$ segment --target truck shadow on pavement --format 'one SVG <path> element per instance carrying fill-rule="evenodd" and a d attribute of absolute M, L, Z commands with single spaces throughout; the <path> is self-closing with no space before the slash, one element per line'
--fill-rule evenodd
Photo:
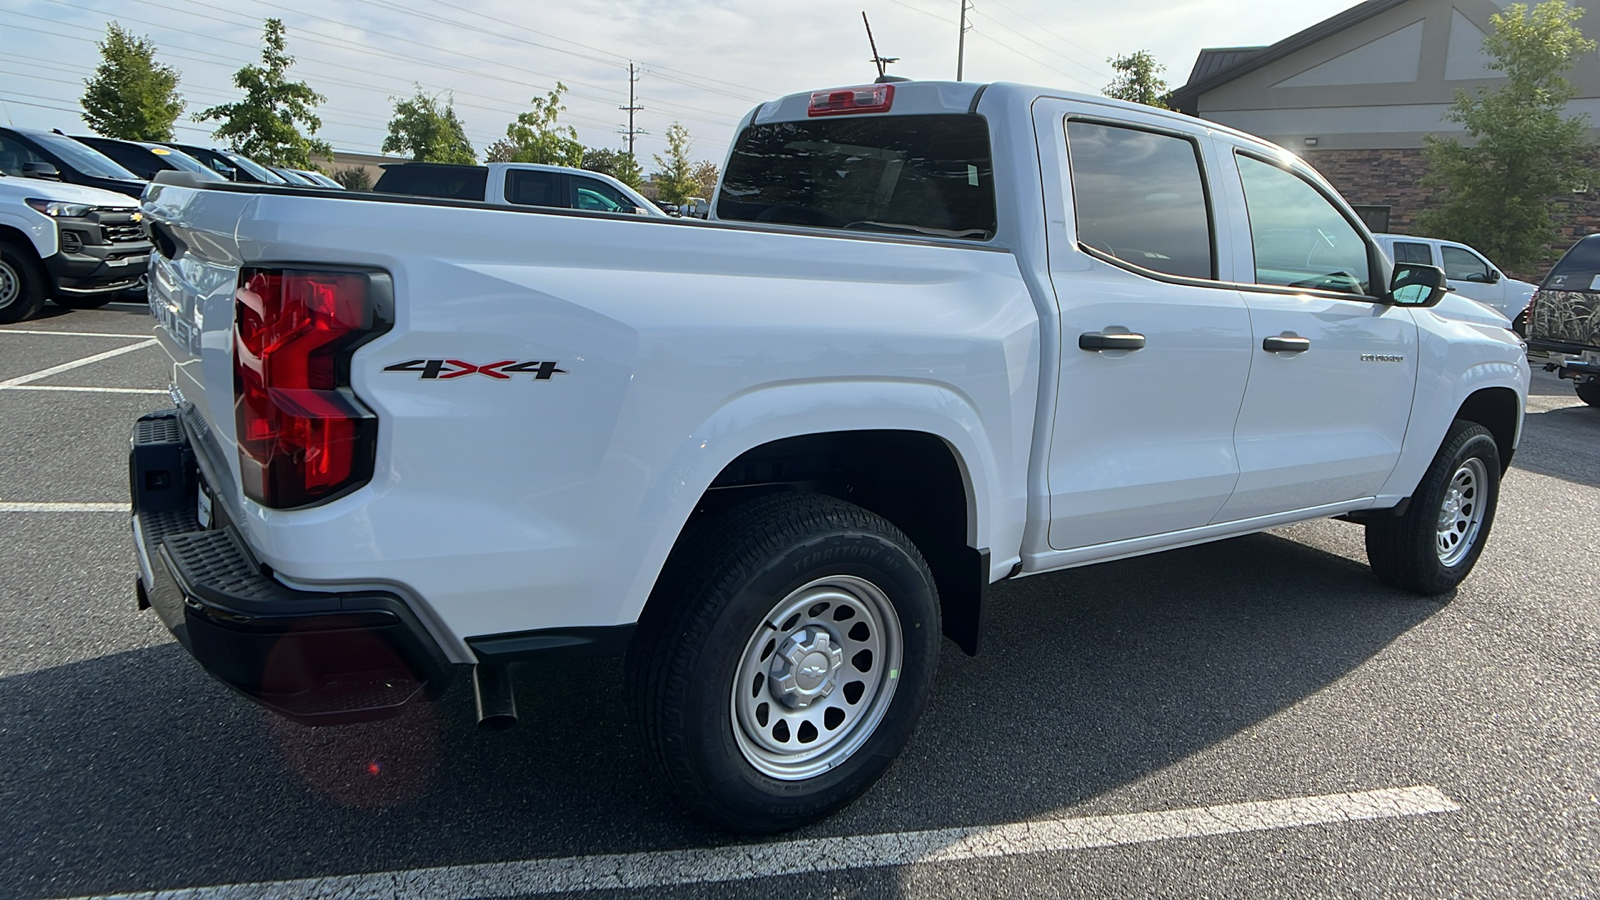
<path fill-rule="evenodd" d="M 473 723 L 470 693 L 460 680 L 441 701 L 385 723 L 317 730 L 276 721 L 210 680 L 175 644 L 167 644 L 0 679 L 0 846 L 0 897 L 44 897 L 281 879 L 544 857 L 642 851 L 740 842 L 689 820 L 646 769 L 632 738 L 617 661 L 523 668 L 516 677 L 522 722 L 508 733 L 479 733 Z M 1438 610 L 1439 604 L 1384 588 L 1357 562 L 1269 534 L 998 585 L 991 602 L 983 656 L 968 659 L 946 642 L 930 706 L 914 742 L 881 783 L 853 807 L 794 836 L 820 836 L 992 824 L 1052 813 L 1091 800 L 1230 738 L 1338 680 Z M 867 878 L 892 893 L 892 873 Z"/>

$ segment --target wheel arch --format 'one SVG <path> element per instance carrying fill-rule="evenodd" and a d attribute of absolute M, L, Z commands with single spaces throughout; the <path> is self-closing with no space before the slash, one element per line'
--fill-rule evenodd
<path fill-rule="evenodd" d="M 54 222 L 41 215 L 36 215 L 37 222 L 13 212 L 0 209 L 0 240 L 31 249 L 39 261 L 55 254 L 58 249 L 58 239 Z"/>
<path fill-rule="evenodd" d="M 748 498 L 775 491 L 812 491 L 835 496 L 879 514 L 905 532 L 927 559 L 939 590 L 944 631 L 967 653 L 976 654 L 980 641 L 981 607 L 990 579 L 988 535 L 995 463 L 985 432 L 972 405 L 950 389 L 926 384 L 882 383 L 870 385 L 799 385 L 746 394 L 725 406 L 692 436 L 673 487 L 682 490 L 687 482 L 699 485 L 689 504 L 669 520 L 679 523 L 650 577 L 649 595 L 684 537 L 698 522 Z M 708 465 L 706 454 L 715 447 L 727 448 L 711 459 L 721 459 Z M 860 388 L 870 388 L 870 403 L 863 397 Z M 697 478 L 689 473 L 698 467 L 706 472 Z"/>
<path fill-rule="evenodd" d="M 1456 412 L 1455 418 L 1476 423 L 1486 428 L 1494 438 L 1499 452 L 1501 475 L 1509 468 L 1518 439 L 1519 416 L 1521 400 L 1516 391 L 1508 387 L 1498 386 L 1478 389 L 1467 397 Z"/>

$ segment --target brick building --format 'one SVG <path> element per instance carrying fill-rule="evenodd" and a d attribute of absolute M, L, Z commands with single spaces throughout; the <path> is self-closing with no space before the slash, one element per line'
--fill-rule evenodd
<path fill-rule="evenodd" d="M 1512 0 L 1368 0 L 1271 46 L 1202 49 L 1186 84 L 1171 95 L 1174 108 L 1263 137 L 1301 154 L 1338 188 L 1374 230 L 1414 233 L 1416 213 L 1432 204 L 1431 191 L 1418 184 L 1428 169 L 1422 154 L 1424 135 L 1461 135 L 1461 127 L 1442 118 L 1458 90 L 1494 89 L 1505 79 L 1488 68 L 1481 41 L 1492 28 L 1490 18 Z M 1539 276 L 1575 236 L 1600 231 L 1600 189 L 1562 198 L 1564 236 L 1535 271 L 1520 276 Z M 1591 140 L 1600 138 L 1600 53 L 1585 54 L 1567 74 L 1579 91 L 1568 112 L 1589 115 Z M 1568 0 L 1587 11 L 1579 24 L 1590 38 L 1600 36 L 1600 0 Z"/>

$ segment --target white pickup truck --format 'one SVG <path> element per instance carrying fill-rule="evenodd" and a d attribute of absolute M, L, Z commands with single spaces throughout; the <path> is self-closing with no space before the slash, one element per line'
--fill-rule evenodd
<path fill-rule="evenodd" d="M 172 408 L 137 422 L 131 470 L 140 595 L 212 675 L 279 713 L 314 724 L 380 717 L 470 671 L 483 724 L 512 722 L 511 662 L 622 653 L 645 752 L 693 812 L 733 830 L 774 832 L 822 817 L 864 792 L 905 745 L 928 698 L 941 633 L 976 653 L 987 587 L 998 581 L 1337 516 L 1363 523 L 1375 575 L 1400 589 L 1447 593 L 1473 568 L 1493 522 L 1498 486 L 1518 441 L 1529 374 L 1522 345 L 1491 310 L 1445 292 L 1438 268 L 1391 265 L 1347 205 L 1306 164 L 1279 148 L 1210 123 L 1119 101 L 1007 84 L 911 82 L 801 93 L 760 105 L 740 124 L 708 222 L 158 178 L 144 204 L 157 246 L 150 301 L 173 366 Z"/>

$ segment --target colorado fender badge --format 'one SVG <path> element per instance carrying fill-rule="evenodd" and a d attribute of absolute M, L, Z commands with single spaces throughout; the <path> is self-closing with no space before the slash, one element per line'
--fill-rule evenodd
<path fill-rule="evenodd" d="M 506 360 L 482 364 L 474 364 L 456 359 L 414 359 L 384 367 L 385 372 L 415 372 L 424 380 L 447 380 L 475 374 L 499 380 L 511 380 L 515 374 L 531 374 L 535 380 L 549 380 L 556 374 L 567 374 L 566 370 L 558 369 L 558 361 L 526 361 Z"/>

